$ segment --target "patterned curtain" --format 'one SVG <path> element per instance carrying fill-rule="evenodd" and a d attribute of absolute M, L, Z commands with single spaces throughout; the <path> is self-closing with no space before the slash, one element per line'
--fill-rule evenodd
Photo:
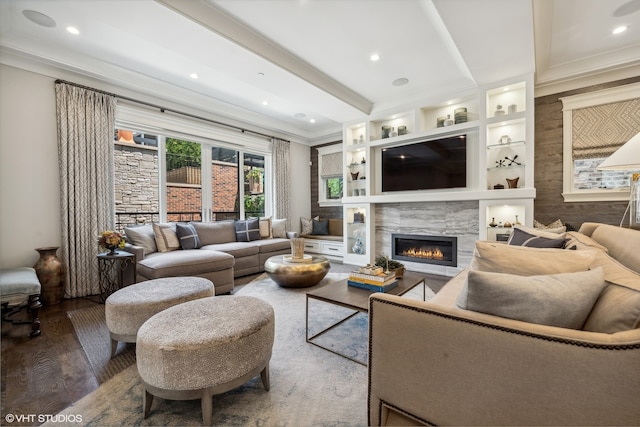
<path fill-rule="evenodd" d="M 290 212 L 290 148 L 288 142 L 274 138 L 271 142 L 274 161 L 274 167 L 275 175 L 274 179 L 275 187 L 275 218 L 286 218 L 286 230 L 290 230 L 291 225 Z"/>
<path fill-rule="evenodd" d="M 100 293 L 96 257 L 98 252 L 97 241 L 98 234 L 103 230 L 114 229 L 115 219 L 113 145 L 116 101 L 115 97 L 56 81 L 56 98 L 59 160 L 61 184 L 62 230 L 62 247 L 61 254 L 68 269 L 65 285 L 65 297 L 78 297 Z"/>

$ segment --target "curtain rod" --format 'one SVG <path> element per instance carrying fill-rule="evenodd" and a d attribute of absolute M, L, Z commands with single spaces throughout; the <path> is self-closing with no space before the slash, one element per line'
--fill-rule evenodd
<path fill-rule="evenodd" d="M 240 131 L 242 133 L 250 133 L 268 138 L 277 139 L 290 143 L 291 141 L 280 138 L 270 135 L 236 126 L 184 112 L 167 108 L 154 104 L 109 92 L 72 82 L 60 79 L 56 79 L 55 84 L 62 83 L 114 97 L 120 99 L 157 109 L 162 113 L 168 112 L 204 121 L 236 130 Z"/>

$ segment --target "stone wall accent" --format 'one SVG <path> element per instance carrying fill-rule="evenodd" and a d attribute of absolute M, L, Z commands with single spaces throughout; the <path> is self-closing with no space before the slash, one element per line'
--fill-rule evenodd
<path fill-rule="evenodd" d="M 563 186 L 563 125 L 562 102 L 558 99 L 562 97 L 595 91 L 640 81 L 640 76 L 627 79 L 535 98 L 535 160 L 534 183 L 536 190 L 536 199 L 534 203 L 534 219 L 546 224 L 558 219 L 575 227 L 579 227 L 583 222 L 598 222 L 615 225 L 619 225 L 628 202 L 579 202 L 565 203 L 562 196 Z"/>
<path fill-rule="evenodd" d="M 159 191 L 158 154 L 156 148 L 134 144 L 116 143 L 114 144 L 115 190 L 116 212 L 159 212 Z M 159 219 L 150 215 L 144 216 L 134 215 L 130 217 L 120 217 L 119 221 L 123 224 L 148 223 Z"/>
<path fill-rule="evenodd" d="M 402 262 L 408 270 L 448 276 L 453 276 L 470 264 L 476 242 L 479 238 L 479 201 L 454 201 L 450 202 L 417 202 L 390 204 L 375 204 L 375 238 L 376 256 L 383 254 L 391 255 L 391 235 L 395 233 L 404 234 L 416 234 L 438 236 L 453 236 L 457 237 L 458 252 L 457 257 L 458 267 L 453 267 L 410 262 Z"/>

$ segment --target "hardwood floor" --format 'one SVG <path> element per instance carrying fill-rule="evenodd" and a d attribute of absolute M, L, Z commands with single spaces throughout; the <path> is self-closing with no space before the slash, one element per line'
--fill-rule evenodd
<path fill-rule="evenodd" d="M 0 375 L 1 395 L 1 409 L 0 426 L 37 426 L 43 423 L 48 415 L 53 416 L 97 388 L 99 384 L 89 364 L 77 338 L 66 312 L 98 304 L 97 298 L 68 299 L 57 305 L 44 307 L 40 310 L 41 332 L 40 337 L 30 338 L 31 325 L 12 325 L 7 322 L 2 322 L 1 338 L 1 371 Z M 436 291 L 450 278 L 427 274 L 429 287 Z M 234 293 L 258 276 L 257 274 L 236 279 L 236 287 Z M 352 266 L 332 263 L 332 272 L 348 272 L 352 270 Z M 22 312 L 17 317 L 26 319 L 26 313 Z M 8 422 L 11 416 L 17 417 L 12 422 Z"/>
<path fill-rule="evenodd" d="M 7 322 L 2 322 L 1 338 L 1 412 L 0 425 L 23 426 L 37 426 L 46 421 L 46 415 L 54 415 L 98 387 L 98 383 L 74 332 L 72 325 L 66 312 L 98 304 L 90 299 L 76 298 L 51 306 L 45 306 L 40 311 L 41 329 L 42 333 L 39 337 L 29 338 L 30 325 L 13 325 Z M 16 317 L 25 319 L 26 313 L 22 312 Z M 11 416 L 16 416 L 11 423 Z"/>

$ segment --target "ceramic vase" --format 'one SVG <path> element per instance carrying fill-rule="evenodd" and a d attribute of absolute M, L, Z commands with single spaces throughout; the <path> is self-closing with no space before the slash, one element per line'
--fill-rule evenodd
<path fill-rule="evenodd" d="M 300 259 L 304 258 L 304 238 L 292 238 L 291 241 L 291 254 L 292 258 L 296 259 Z"/>
<path fill-rule="evenodd" d="M 35 270 L 41 285 L 41 300 L 44 305 L 54 305 L 62 302 L 64 280 L 66 271 L 65 267 L 61 260 L 56 255 L 58 247 L 44 247 L 35 249 L 41 256 L 33 267 Z"/>

